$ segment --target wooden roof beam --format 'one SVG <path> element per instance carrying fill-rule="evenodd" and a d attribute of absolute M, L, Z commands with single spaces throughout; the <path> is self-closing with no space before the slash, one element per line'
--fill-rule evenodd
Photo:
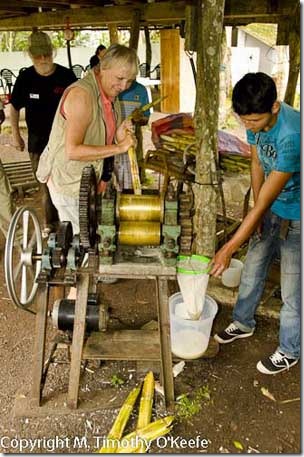
<path fill-rule="evenodd" d="M 16 17 L 7 19 L 0 19 L 0 30 L 31 30 L 33 25 L 41 28 L 48 29 L 64 27 L 68 16 L 72 27 L 86 27 L 90 26 L 94 27 L 101 26 L 105 27 L 109 24 L 114 24 L 119 27 L 125 26 L 129 26 L 132 22 L 134 8 L 141 9 L 141 19 L 140 26 L 151 25 L 159 26 L 176 24 L 185 19 L 185 1 L 179 0 L 174 3 L 174 9 L 171 1 L 144 4 L 138 3 L 126 6 L 110 6 L 69 9 L 38 13 L 31 14 L 25 17 Z M 289 17 L 298 0 L 255 0 L 255 2 L 248 2 L 248 0 L 226 0 L 225 5 L 225 10 L 224 25 L 245 25 L 253 22 L 278 23 Z M 46 7 L 49 2 L 44 2 Z M 63 4 L 67 0 L 62 0 Z"/>
<path fill-rule="evenodd" d="M 226 18 L 224 22 L 225 27 L 226 26 L 244 26 L 253 23 L 263 23 L 267 24 L 268 23 L 277 24 L 281 22 L 288 21 L 289 19 L 289 15 L 284 16 L 282 15 L 256 15 L 254 16 L 241 16 Z"/>
<path fill-rule="evenodd" d="M 261 16 L 276 15 L 280 16 L 289 15 L 291 10 L 295 7 L 299 0 L 256 0 L 253 2 L 246 0 L 225 0 L 225 11 L 224 16 L 225 20 L 238 17 L 240 18 L 245 17 L 254 17 L 257 15 Z"/>
<path fill-rule="evenodd" d="M 68 15 L 71 26 L 107 26 L 107 24 L 116 24 L 117 26 L 130 25 L 133 17 L 133 8 L 129 6 L 111 6 L 107 7 L 94 7 L 73 9 L 52 11 L 53 12 L 31 14 L 25 17 L 6 19 L 0 19 L 0 30 L 30 30 L 34 24 L 39 28 L 63 27 L 66 22 L 66 18 Z M 163 23 L 167 24 L 178 23 L 184 16 L 184 1 L 178 1 L 174 3 L 174 9 L 170 2 L 145 4 L 140 6 L 141 11 L 142 25 L 162 24 Z"/>

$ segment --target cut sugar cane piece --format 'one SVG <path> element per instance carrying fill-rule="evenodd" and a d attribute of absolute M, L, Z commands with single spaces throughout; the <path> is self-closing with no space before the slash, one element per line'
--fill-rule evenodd
<path fill-rule="evenodd" d="M 142 191 L 141 190 L 141 185 L 139 175 L 139 170 L 135 149 L 133 146 L 128 149 L 128 153 L 130 165 L 132 179 L 132 183 L 135 196 L 136 195 L 141 195 Z"/>
<path fill-rule="evenodd" d="M 149 371 L 145 377 L 142 390 L 140 401 L 139 412 L 137 424 L 136 428 L 141 429 L 150 423 L 152 414 L 152 409 L 154 394 L 154 387 L 155 385 L 153 372 Z"/>
<path fill-rule="evenodd" d="M 108 445 L 99 449 L 98 453 L 115 453 L 118 445 L 118 442 L 122 436 L 125 427 L 132 412 L 133 408 L 138 396 L 142 386 L 138 386 L 131 391 L 127 397 L 120 410 L 115 420 L 107 437 L 107 441 Z"/>

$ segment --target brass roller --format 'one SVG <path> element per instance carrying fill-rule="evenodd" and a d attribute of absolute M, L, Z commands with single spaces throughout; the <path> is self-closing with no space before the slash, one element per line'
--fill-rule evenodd
<path fill-rule="evenodd" d="M 120 221 L 135 221 L 158 222 L 163 222 L 163 206 L 164 208 L 163 199 L 158 195 L 145 195 L 123 194 L 118 195 L 117 208 L 117 219 Z"/>
<path fill-rule="evenodd" d="M 136 221 L 137 222 L 129 221 L 121 221 L 119 227 L 118 240 L 121 245 L 150 246 L 160 246 L 160 238 L 161 224 L 158 222 Z"/>

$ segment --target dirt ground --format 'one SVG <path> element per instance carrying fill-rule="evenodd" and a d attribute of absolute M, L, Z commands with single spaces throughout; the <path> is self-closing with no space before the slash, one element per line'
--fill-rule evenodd
<path fill-rule="evenodd" d="M 280 453 L 293 454 L 301 452 L 300 407 L 300 365 L 296 366 L 287 372 L 273 376 L 266 376 L 259 373 L 255 367 L 258 360 L 276 348 L 278 337 L 278 320 L 258 316 L 257 332 L 251 337 L 220 348 L 219 354 L 215 358 L 187 361 L 184 369 L 175 380 L 175 397 L 186 394 L 196 407 L 199 391 L 206 394 L 200 397 L 198 408 L 179 408 L 170 437 L 152 444 L 151 453 L 204 453 L 208 454 L 225 453 Z M 67 389 L 69 372 L 67 352 L 64 348 L 58 350 L 50 367 L 43 395 L 53 407 L 48 413 L 33 414 L 25 411 L 21 417 L 15 402 L 27 396 L 30 388 L 35 324 L 34 316 L 15 307 L 8 298 L 3 270 L 4 239 L 1 234 L 0 247 L 2 266 L 0 276 L 0 349 L 1 356 L 0 390 L 0 453 L 94 453 L 109 430 L 124 397 L 144 377 L 145 369 L 134 362 L 91 362 L 82 369 L 80 398 L 89 398 L 90 408 L 77 411 L 69 411 L 64 400 Z M 118 326 L 137 328 L 156 317 L 154 285 L 152 281 L 120 280 L 114 285 L 102 285 L 103 298 L 112 306 L 112 316 L 119 317 Z M 223 300 L 213 326 L 213 335 L 230 321 L 231 308 Z M 37 192 L 26 196 L 22 204 L 38 208 L 38 213 L 41 217 L 40 199 Z M 162 395 L 156 394 L 152 417 L 157 418 L 164 416 Z M 57 333 L 48 323 L 48 345 Z M 132 430 L 136 419 L 135 413 L 127 427 L 127 431 Z M 170 293 L 177 291 L 177 284 L 173 281 L 170 285 Z M 59 403 L 63 408 L 65 414 L 55 413 Z M 261 392 L 265 388 L 275 399 L 270 398 Z M 106 400 L 106 408 L 101 407 L 100 399 Z M 115 387 L 116 381 L 121 379 L 122 385 Z M 212 296 L 212 289 L 207 292 Z"/>

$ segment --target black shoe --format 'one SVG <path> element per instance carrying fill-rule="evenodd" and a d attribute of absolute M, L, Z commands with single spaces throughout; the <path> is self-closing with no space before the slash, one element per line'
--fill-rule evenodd
<path fill-rule="evenodd" d="M 237 339 L 246 338 L 252 336 L 254 332 L 254 328 L 248 332 L 243 331 L 238 328 L 234 323 L 231 323 L 227 328 L 218 334 L 214 335 L 214 339 L 220 343 L 222 344 L 226 344 L 231 342 Z"/>
<path fill-rule="evenodd" d="M 257 363 L 257 368 L 261 373 L 266 374 L 275 374 L 287 370 L 296 364 L 300 360 L 297 358 L 289 358 L 283 353 L 278 350 L 275 353 Z"/>

